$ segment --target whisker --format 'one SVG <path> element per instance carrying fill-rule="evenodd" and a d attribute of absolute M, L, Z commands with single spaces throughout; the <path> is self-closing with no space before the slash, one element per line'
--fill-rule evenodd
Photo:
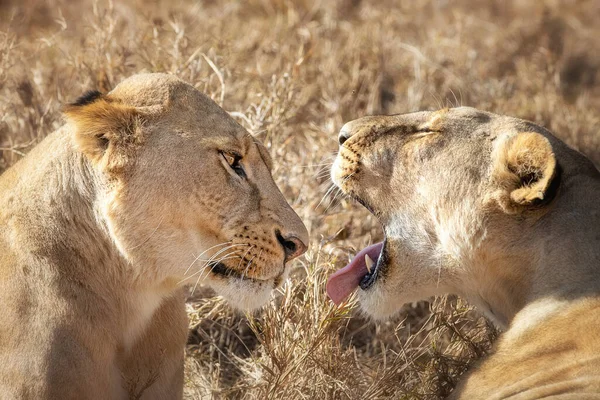
<path fill-rule="evenodd" d="M 253 261 L 257 256 L 256 253 L 248 263 L 244 271 L 241 276 L 243 277 L 246 276 L 247 272 L 251 265 Z M 262 252 L 262 249 L 261 252 L 260 251 L 259 256 Z"/>
<path fill-rule="evenodd" d="M 194 285 L 194 286 L 190 294 L 190 296 L 193 296 L 198 285 L 200 281 L 203 277 L 202 278 L 202 274 L 200 274 Z"/>
<path fill-rule="evenodd" d="M 251 249 L 255 247 L 255 245 L 251 245 L 248 250 L 244 253 L 237 267 L 238 271 L 240 269 L 241 265 L 241 264 L 244 260 L 246 256 L 251 250 Z"/>
<path fill-rule="evenodd" d="M 328 205 L 325 209 L 324 212 L 326 212 L 333 206 L 335 202 L 341 198 L 344 194 L 344 193 L 339 186 L 334 185 L 337 190 L 335 195 L 332 198 Z M 344 178 L 340 186 L 342 185 L 350 179 L 355 173 L 355 171 Z"/>
<path fill-rule="evenodd" d="M 323 168 L 323 170 L 318 172 L 314 175 L 317 179 L 320 179 L 329 176 L 331 172 L 329 167 L 327 168 Z M 332 163 L 330 166 L 333 165 Z"/>
<path fill-rule="evenodd" d="M 454 91 L 450 88 L 450 92 L 451 92 L 454 98 L 455 102 L 455 104 L 451 104 L 454 106 L 452 107 L 457 107 L 459 105 L 459 101 Z"/>
<path fill-rule="evenodd" d="M 304 168 L 321 167 L 326 166 L 330 166 L 334 163 L 332 162 L 324 162 L 326 163 L 311 164 L 305 165 L 301 165 L 297 167 Z"/>
<path fill-rule="evenodd" d="M 228 244 L 230 244 L 216 252 L 214 255 L 209 258 L 209 261 L 223 252 L 234 247 L 241 246 L 244 244 L 231 244 L 231 241 L 227 241 L 229 242 L 223 242 L 223 243 L 212 246 L 205 250 L 196 257 L 195 258 L 185 271 L 184 276 L 188 273 L 190 269 L 202 256 L 204 254 L 208 251 L 216 247 Z"/>
<path fill-rule="evenodd" d="M 220 258 L 218 260 L 210 261 L 210 264 L 215 264 L 228 260 L 232 259 L 241 258 L 241 256 L 235 252 L 231 252 Z M 178 282 L 178 284 L 180 284 L 187 280 L 205 272 L 210 272 L 210 270 L 205 268 L 199 268 L 197 271 L 192 274 L 185 277 L 185 278 Z M 207 262 L 204 266 L 208 266 Z"/>
<path fill-rule="evenodd" d="M 210 268 L 205 268 L 214 260 L 214 256 L 212 257 L 211 257 L 210 261 L 205 262 L 202 266 L 198 271 L 198 277 L 195 283 L 190 295 L 193 295 L 200 281 L 204 279 L 210 272 Z M 196 275 L 196 272 L 195 274 L 192 275 Z"/>
<path fill-rule="evenodd" d="M 441 98 L 434 92 L 430 90 L 430 95 L 432 96 L 436 103 L 436 106 L 438 110 L 443 108 L 443 104 Z"/>
<path fill-rule="evenodd" d="M 205 268 L 212 263 L 214 263 L 217 256 L 228 250 L 233 249 L 231 248 L 242 246 L 248 244 L 235 244 L 224 248 L 220 250 L 212 256 L 206 261 L 204 263 L 199 269 L 200 273 L 198 279 L 195 284 L 191 294 L 193 294 L 199 282 L 203 277 L 201 272 L 206 272 L 207 276 L 210 270 L 210 269 Z M 195 273 L 190 276 L 184 278 L 180 283 L 198 274 L 199 273 Z M 236 254 L 237 250 L 227 254 L 221 258 L 229 256 L 233 254 Z"/>
<path fill-rule="evenodd" d="M 337 200 L 339 205 L 339 199 L 341 199 L 345 194 L 341 188 L 339 186 L 338 188 L 338 192 L 334 197 L 334 198 L 332 202 Z M 342 184 L 342 185 L 348 181 L 348 180 L 354 176 L 356 172 L 353 172 L 343 179 Z"/>
<path fill-rule="evenodd" d="M 148 237 L 144 239 L 141 243 L 133 247 L 132 246 L 132 250 L 135 249 L 136 249 L 147 243 L 156 232 L 162 223 L 164 219 L 164 214 L 159 221 L 157 225 L 154 229 L 148 236 Z"/>
<path fill-rule="evenodd" d="M 332 183 L 330 187 L 321 199 L 319 203 L 315 206 L 315 210 L 320 206 L 331 193 L 337 186 L 336 185 Z"/>
<path fill-rule="evenodd" d="M 203 265 L 200 269 L 199 268 L 200 273 L 192 290 L 190 295 L 193 295 L 199 283 L 203 278 L 205 276 L 207 276 L 210 271 L 210 268 L 205 268 L 212 263 L 219 262 L 221 261 L 215 261 L 215 257 L 222 252 L 237 246 L 249 246 L 251 248 L 255 246 L 245 243 L 239 243 L 237 244 L 221 250 L 214 255 L 207 261 Z M 243 257 L 240 257 L 241 261 L 240 262 L 241 265 L 241 262 L 249 250 L 247 250 Z M 227 255 L 234 254 L 238 251 L 236 251 Z M 192 275 L 193 277 L 196 273 Z M 206 275 L 203 275 L 204 272 Z"/>
<path fill-rule="evenodd" d="M 207 260 L 205 260 L 203 265 L 202 265 L 201 269 L 203 269 L 208 265 L 216 262 L 218 256 L 219 257 L 224 252 L 234 248 L 235 247 L 247 246 L 247 244 L 243 244 L 239 243 L 241 244 L 235 244 L 227 247 L 220 250 L 214 254 Z M 229 254 L 234 254 L 238 251 L 237 250 Z"/>
<path fill-rule="evenodd" d="M 208 275 L 209 270 L 207 269 L 200 269 L 195 272 L 187 276 L 181 280 L 177 283 L 178 285 L 198 275 L 207 272 Z M 229 256 L 214 262 L 221 262 L 226 260 L 240 258 L 240 256 L 238 255 L 233 255 Z"/>
<path fill-rule="evenodd" d="M 337 190 L 335 194 L 332 198 L 328 205 L 323 212 L 324 213 L 325 213 L 333 206 L 338 204 L 335 204 L 337 199 L 339 199 L 343 193 L 341 189 L 339 188 L 337 188 Z"/>
<path fill-rule="evenodd" d="M 199 260 L 201 256 L 212 249 L 217 247 L 231 244 L 231 241 L 227 241 L 227 242 L 220 243 L 210 247 L 201 252 L 198 256 L 195 256 L 193 261 L 192 262 L 188 267 L 184 273 L 184 276 L 188 273 L 190 269 L 194 264 L 195 262 Z"/>

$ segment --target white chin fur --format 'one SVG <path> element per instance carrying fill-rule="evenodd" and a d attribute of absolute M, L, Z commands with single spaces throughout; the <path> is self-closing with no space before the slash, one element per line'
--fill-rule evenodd
<path fill-rule="evenodd" d="M 379 282 L 375 282 L 373 286 L 365 291 L 359 288 L 358 291 L 358 299 L 361 309 L 369 316 L 376 320 L 383 320 L 392 316 L 400 310 L 403 304 L 398 302 L 392 295 L 382 288 Z"/>
<path fill-rule="evenodd" d="M 341 183 L 339 179 L 337 179 L 337 177 L 341 170 L 340 165 L 340 156 L 336 157 L 332 166 L 330 174 L 331 179 L 334 184 L 339 187 Z"/>
<path fill-rule="evenodd" d="M 234 278 L 224 279 L 220 278 L 218 279 L 211 279 L 205 283 L 214 289 L 218 295 L 223 296 L 231 306 L 240 310 L 247 311 L 251 311 L 259 308 L 266 304 L 269 300 L 274 287 L 273 282 L 269 281 L 259 282 Z"/>

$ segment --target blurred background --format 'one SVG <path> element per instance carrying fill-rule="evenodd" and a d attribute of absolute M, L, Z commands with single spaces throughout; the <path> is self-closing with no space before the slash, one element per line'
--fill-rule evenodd
<path fill-rule="evenodd" d="M 186 80 L 215 100 L 268 146 L 275 161 L 274 175 L 279 186 L 311 231 L 311 247 L 305 256 L 294 262 L 294 273 L 265 309 L 250 315 L 233 311 L 207 289 L 197 289 L 189 300 L 190 332 L 186 362 L 186 398 L 266 399 L 439 399 L 449 394 L 464 371 L 489 351 L 499 333 L 463 300 L 453 296 L 407 305 L 395 319 L 375 324 L 359 314 L 353 300 L 337 309 L 324 294 L 326 276 L 349 261 L 357 249 L 382 238 L 380 226 L 363 208 L 331 189 L 328 172 L 337 148 L 336 134 L 344 122 L 367 114 L 387 114 L 465 105 L 528 119 L 543 125 L 600 165 L 600 0 L 473 0 L 361 0 L 254 0 L 242 1 L 126 0 L 0 0 L 0 172 L 16 162 L 47 134 L 62 125 L 61 107 L 89 89 L 108 91 L 124 78 L 139 72 L 169 72 Z"/>

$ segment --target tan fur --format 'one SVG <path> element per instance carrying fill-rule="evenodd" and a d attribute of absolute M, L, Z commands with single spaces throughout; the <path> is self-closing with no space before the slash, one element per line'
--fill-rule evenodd
<path fill-rule="evenodd" d="M 455 293 L 466 297 L 506 331 L 499 340 L 495 352 L 470 373 L 451 396 L 458 399 L 600 399 L 600 191 L 600 173 L 591 162 L 537 125 L 521 120 L 462 107 L 456 109 L 391 116 L 366 117 L 347 123 L 340 134 L 344 141 L 332 170 L 332 178 L 343 191 L 361 201 L 381 219 L 386 237 L 383 256 L 379 261 L 379 277 L 371 287 L 358 291 L 361 307 L 377 319 L 395 313 L 405 303 L 444 293 Z"/>
<path fill-rule="evenodd" d="M 129 147 L 141 144 L 141 126 L 142 116 L 140 111 L 134 107 L 123 104 L 109 97 L 105 96 L 86 106 L 69 105 L 63 109 L 66 119 L 78 128 L 78 133 L 75 137 L 75 141 L 80 151 L 85 154 L 95 163 L 105 162 L 100 168 L 113 172 L 126 163 L 125 153 Z M 104 140 L 109 147 L 105 149 L 101 141 Z M 114 154 L 118 148 L 119 154 Z M 111 165 L 107 164 L 110 159 Z"/>
<path fill-rule="evenodd" d="M 127 79 L 109 93 L 65 108 L 67 124 L 43 140 L 26 157 L 0 176 L 0 379 L 0 399 L 177 399 L 182 397 L 184 347 L 187 335 L 187 319 L 184 307 L 185 285 L 198 283 L 211 286 L 239 308 L 253 309 L 266 301 L 274 287 L 286 276 L 285 262 L 306 250 L 307 230 L 277 188 L 270 174 L 271 161 L 265 148 L 210 99 L 177 78 L 163 74 L 145 74 Z M 221 152 L 237 153 L 246 176 L 239 176 Z"/>
<path fill-rule="evenodd" d="M 556 173 L 556 160 L 549 142 L 545 137 L 533 132 L 522 132 L 508 137 L 501 145 L 496 147 L 496 153 L 494 157 L 494 166 L 493 179 L 498 188 L 496 192 L 496 199 L 506 212 L 515 213 L 521 210 L 523 206 L 529 206 L 538 201 L 544 200 L 544 195 Z M 533 180 L 530 184 L 527 180 Z"/>

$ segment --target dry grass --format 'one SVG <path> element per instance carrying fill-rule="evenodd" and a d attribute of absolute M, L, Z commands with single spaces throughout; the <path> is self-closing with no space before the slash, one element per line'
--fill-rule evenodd
<path fill-rule="evenodd" d="M 240 398 L 331 399 L 440 398 L 451 391 L 462 372 L 488 351 L 497 333 L 460 299 L 447 298 L 406 306 L 396 320 L 375 324 L 357 314 L 353 303 L 337 309 L 327 300 L 324 290 L 327 275 L 344 264 L 356 249 L 382 236 L 377 223 L 359 206 L 330 192 L 327 171 L 336 147 L 336 132 L 344 121 L 366 114 L 403 112 L 461 104 L 522 117 L 545 125 L 600 164 L 600 87 L 598 83 L 600 63 L 599 1 L 424 1 L 297 0 L 203 1 L 129 0 L 124 2 L 51 0 L 1 0 L 0 9 L 0 172 L 20 158 L 45 135 L 61 124 L 59 106 L 91 88 L 108 90 L 130 74 L 146 71 L 175 73 L 212 97 L 269 146 L 277 164 L 274 173 L 283 192 L 309 227 L 313 242 L 307 255 L 296 262 L 293 276 L 262 312 L 245 316 L 234 312 L 207 292 L 188 304 L 191 330 L 187 359 L 186 394 L 189 398 Z"/>

